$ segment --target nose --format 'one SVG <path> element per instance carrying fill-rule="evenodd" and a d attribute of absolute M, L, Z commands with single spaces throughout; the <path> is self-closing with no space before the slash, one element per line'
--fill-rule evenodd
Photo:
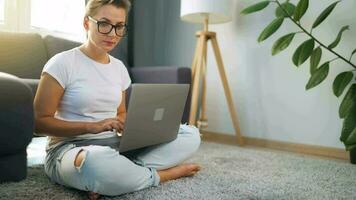
<path fill-rule="evenodd" d="M 115 28 L 111 28 L 113 29 L 106 35 L 114 37 L 116 36 Z"/>

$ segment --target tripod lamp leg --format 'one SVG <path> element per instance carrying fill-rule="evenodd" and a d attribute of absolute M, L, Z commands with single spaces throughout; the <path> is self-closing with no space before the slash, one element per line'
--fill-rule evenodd
<path fill-rule="evenodd" d="M 194 76 L 192 82 L 192 94 L 190 111 L 189 122 L 190 125 L 196 125 L 196 118 L 198 106 L 199 88 L 200 81 L 202 68 L 203 58 L 204 47 L 205 49 L 206 47 L 206 39 L 205 35 L 201 35 L 199 39 L 201 44 L 200 47 L 200 49 L 198 51 L 197 64 L 195 68 L 195 71 Z"/>
<path fill-rule="evenodd" d="M 243 138 L 240 131 L 240 127 L 238 121 L 238 117 L 232 100 L 232 96 L 229 87 L 227 80 L 227 79 L 221 55 L 216 38 L 217 37 L 212 37 L 211 39 L 214 52 L 216 59 L 221 80 L 223 84 L 225 94 L 229 109 L 233 124 L 236 133 L 237 141 L 238 145 L 242 146 L 244 143 Z"/>

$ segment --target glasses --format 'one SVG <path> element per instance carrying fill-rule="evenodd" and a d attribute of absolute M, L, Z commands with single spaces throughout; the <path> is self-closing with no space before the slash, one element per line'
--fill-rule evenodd
<path fill-rule="evenodd" d="M 89 16 L 88 15 L 89 20 L 90 20 L 97 24 L 97 28 L 99 33 L 105 34 L 109 34 L 112 30 L 113 29 L 115 30 L 115 34 L 120 37 L 124 37 L 127 33 L 127 26 L 126 24 L 122 24 L 114 25 L 104 21 L 98 21 Z"/>

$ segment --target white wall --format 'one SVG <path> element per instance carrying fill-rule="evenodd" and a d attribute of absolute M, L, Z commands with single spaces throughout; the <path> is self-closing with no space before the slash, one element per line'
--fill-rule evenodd
<path fill-rule="evenodd" d="M 298 29 L 290 21 L 286 20 L 280 30 L 265 41 L 259 44 L 257 40 L 259 34 L 274 18 L 275 5 L 271 4 L 268 8 L 261 12 L 246 16 L 239 15 L 240 11 L 245 7 L 258 1 L 244 0 L 234 0 L 233 21 L 229 23 L 209 26 L 211 31 L 216 31 L 236 109 L 240 119 L 241 132 L 246 136 L 281 141 L 344 148 L 339 138 L 343 121 L 338 118 L 338 108 L 342 98 L 338 99 L 332 94 L 332 82 L 337 74 L 346 69 L 351 69 L 347 64 L 341 61 L 335 61 L 331 66 L 328 78 L 320 86 L 305 92 L 305 86 L 309 78 L 309 60 L 297 69 L 293 64 L 291 58 L 297 46 L 308 38 L 301 35 L 296 36 L 291 46 L 286 50 L 275 56 L 271 56 L 271 48 L 275 40 L 281 36 Z M 153 1 L 135 0 L 135 53 L 134 64 L 139 65 L 181 65 L 190 66 L 195 46 L 194 32 L 201 28 L 179 20 L 179 0 L 171 1 L 157 0 Z M 227 106 L 212 50 L 210 44 L 208 49 L 207 100 L 207 112 L 209 123 L 207 130 L 233 135 L 234 131 Z M 351 0 L 341 1 L 329 18 L 312 33 L 318 37 L 327 44 L 331 43 L 335 38 L 340 28 L 345 25 L 350 25 L 351 30 L 345 32 L 342 41 L 334 50 L 347 57 L 356 46 L 355 36 L 356 32 L 356 2 Z M 302 23 L 309 28 L 321 11 L 334 1 L 330 0 L 310 0 L 310 8 L 302 19 Z M 334 58 L 323 49 L 323 60 Z M 151 26 L 152 20 L 158 20 L 158 22 Z M 154 1 L 157 6 L 152 6 Z M 154 11 L 148 10 L 154 7 Z"/>
<path fill-rule="evenodd" d="M 248 0 L 234 0 L 234 21 L 224 24 L 210 26 L 210 30 L 217 32 L 218 38 L 235 103 L 240 120 L 240 124 L 243 135 L 260 138 L 297 143 L 309 144 L 343 148 L 342 143 L 338 140 L 342 126 L 342 122 L 338 117 L 338 108 L 342 98 L 338 99 L 332 94 L 332 82 L 337 74 L 346 69 L 352 69 L 342 61 L 335 61 L 331 66 L 328 78 L 320 86 L 305 92 L 305 86 L 309 79 L 309 60 L 297 69 L 293 64 L 291 58 L 298 45 L 308 37 L 301 35 L 296 36 L 295 40 L 287 50 L 275 56 L 271 56 L 271 48 L 275 40 L 281 36 L 297 29 L 290 21 L 285 21 L 281 29 L 265 41 L 259 44 L 257 38 L 259 34 L 274 18 L 274 3 L 262 12 L 246 16 L 239 15 L 240 10 L 252 3 Z M 325 22 L 312 33 L 317 36 L 328 45 L 334 40 L 340 28 L 345 25 L 350 24 L 351 31 L 344 32 L 343 40 L 335 50 L 348 58 L 351 52 L 356 46 L 355 36 L 356 32 L 356 2 L 351 0 L 341 2 Z M 208 55 L 208 88 L 207 111 L 210 126 L 207 130 L 230 134 L 234 133 L 227 107 L 226 101 L 222 98 L 223 92 L 218 76 L 218 72 L 213 59 L 213 54 L 211 50 Z M 334 1 L 330 0 L 317 1 L 310 1 L 310 7 L 301 23 L 309 28 L 321 11 Z M 322 62 L 333 57 L 323 49 L 323 54 L 327 55 Z M 356 59 L 352 60 L 356 63 Z"/>

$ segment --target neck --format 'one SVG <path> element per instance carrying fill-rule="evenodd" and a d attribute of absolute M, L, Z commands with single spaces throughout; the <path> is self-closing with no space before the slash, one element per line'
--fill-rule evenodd
<path fill-rule="evenodd" d="M 94 60 L 100 63 L 106 64 L 110 62 L 109 57 L 107 53 L 107 52 L 99 50 L 99 49 L 94 47 L 88 42 L 85 43 L 79 47 L 80 50 L 89 57 Z"/>

